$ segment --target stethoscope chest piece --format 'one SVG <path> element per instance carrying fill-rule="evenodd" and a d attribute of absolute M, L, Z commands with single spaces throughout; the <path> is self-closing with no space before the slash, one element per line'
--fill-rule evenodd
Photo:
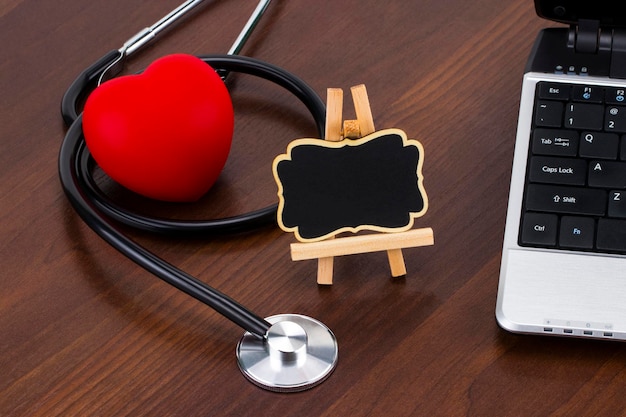
<path fill-rule="evenodd" d="M 335 368 L 338 356 L 337 340 L 331 330 L 321 322 L 306 316 L 294 314 L 274 315 L 266 319 L 271 325 L 263 339 L 246 331 L 241 339 L 237 348 L 238 365 L 244 376 L 257 386 L 271 391 L 282 392 L 291 392 L 302 391 L 313 387 L 327 379 Z"/>

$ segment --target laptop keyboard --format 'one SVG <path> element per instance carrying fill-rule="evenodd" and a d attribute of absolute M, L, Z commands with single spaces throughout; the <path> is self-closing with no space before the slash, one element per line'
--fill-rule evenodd
<path fill-rule="evenodd" d="M 541 82 L 537 84 L 521 225 L 519 240 L 520 246 L 544 247 L 568 250 L 626 254 L 626 89 L 605 86 Z"/>

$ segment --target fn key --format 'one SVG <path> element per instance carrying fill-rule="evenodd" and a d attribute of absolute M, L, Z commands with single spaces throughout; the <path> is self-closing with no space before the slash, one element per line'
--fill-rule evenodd
<path fill-rule="evenodd" d="M 557 230 L 558 216 L 553 214 L 537 213 L 526 213 L 523 219 L 521 235 L 521 245 L 542 246 L 556 246 Z"/>

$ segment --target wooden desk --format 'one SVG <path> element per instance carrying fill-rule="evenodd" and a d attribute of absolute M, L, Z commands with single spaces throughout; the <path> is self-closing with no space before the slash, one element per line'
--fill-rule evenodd
<path fill-rule="evenodd" d="M 323 96 L 327 87 L 367 86 L 377 128 L 398 127 L 425 145 L 425 186 L 431 203 L 428 213 L 415 224 L 435 229 L 435 246 L 405 250 L 408 276 L 391 280 L 385 253 L 346 256 L 336 260 L 333 287 L 317 286 L 315 261 L 291 262 L 288 252 L 294 237 L 273 227 L 247 234 L 190 240 L 168 239 L 130 231 L 131 236 L 172 263 L 225 292 L 262 316 L 297 312 L 321 320 L 333 330 L 339 341 L 340 361 L 333 375 L 319 387 L 298 394 L 277 394 L 258 389 L 242 376 L 235 361 L 235 347 L 243 331 L 205 306 L 152 277 L 112 249 L 83 224 L 64 197 L 57 176 L 57 153 L 65 131 L 58 108 L 63 92 L 81 70 L 178 5 L 179 0 L 40 1 L 6 0 L 0 6 L 1 155 L 0 416 L 216 416 L 220 415 L 453 416 L 618 415 L 626 405 L 626 351 L 621 343 L 515 336 L 498 328 L 494 315 L 501 246 L 523 67 L 538 29 L 551 25 L 535 15 L 532 1 L 294 1 L 273 3 L 243 53 L 294 71 Z M 109 191 L 126 203 L 161 215 L 206 218 L 239 213 L 277 201 L 270 161 L 294 138 L 316 135 L 307 111 L 286 93 L 261 80 L 237 76 L 232 92 L 237 117 L 234 149 L 216 189 L 196 205 L 149 204 L 110 184 Z M 212 2 L 127 65 L 127 73 L 139 70 L 158 57 L 175 51 L 196 54 L 226 52 L 257 2 L 233 0 Z"/>

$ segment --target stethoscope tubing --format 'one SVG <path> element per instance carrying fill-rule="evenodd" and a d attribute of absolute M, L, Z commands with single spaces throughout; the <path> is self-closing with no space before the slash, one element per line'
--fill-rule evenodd
<path fill-rule="evenodd" d="M 91 175 L 94 164 L 85 143 L 82 130 L 82 116 L 77 112 L 79 102 L 103 71 L 119 58 L 116 51 L 112 51 L 81 73 L 65 94 L 62 101 L 63 118 L 70 126 L 60 148 L 58 166 L 60 181 L 68 199 L 84 222 L 109 244 L 137 264 L 169 284 L 204 303 L 252 334 L 264 338 L 271 324 L 224 294 L 164 260 L 126 236 L 117 226 L 121 224 L 156 233 L 186 235 L 202 232 L 230 232 L 251 229 L 270 220 L 275 221 L 276 205 L 229 218 L 203 221 L 181 221 L 149 218 L 126 211 L 111 201 L 98 187 Z M 298 78 L 283 69 L 253 58 L 229 55 L 207 55 L 199 58 L 215 68 L 262 77 L 287 89 L 303 102 L 314 117 L 321 138 L 323 136 L 325 121 L 325 105 L 312 88 Z"/>
<path fill-rule="evenodd" d="M 211 233 L 229 233 L 276 223 L 277 204 L 236 216 L 209 220 L 180 220 L 157 218 L 138 214 L 126 210 L 107 197 L 99 188 L 90 175 L 94 165 L 87 149 L 81 155 L 81 171 L 86 179 L 84 189 L 90 199 L 102 213 L 118 222 L 134 228 L 157 234 L 193 236 Z M 320 137 L 324 134 L 325 120 L 325 104 L 311 87 L 293 75 L 274 65 L 252 58 L 235 55 L 206 55 L 198 57 L 208 64 L 230 72 L 238 72 L 261 77 L 286 89 L 303 102 L 314 118 Z M 78 103 L 91 83 L 97 78 L 97 71 L 88 69 L 81 74 L 64 95 L 61 106 L 64 120 L 71 121 L 76 120 Z M 106 61 L 102 60 L 93 66 L 101 69 L 106 67 Z M 109 59 L 115 59 L 115 54 L 108 54 Z"/>
<path fill-rule="evenodd" d="M 117 61 L 123 58 L 123 53 L 117 50 L 112 50 L 104 55 L 94 63 L 80 73 L 65 92 L 61 101 L 61 114 L 66 126 L 70 126 L 79 117 L 78 104 L 85 94 L 89 91 L 91 87 L 95 87 L 97 81 L 106 70 Z"/>
<path fill-rule="evenodd" d="M 85 179 L 78 166 L 79 155 L 84 152 L 86 146 L 84 141 L 75 139 L 82 137 L 75 131 L 82 130 L 82 119 L 80 116 L 72 125 L 61 147 L 59 155 L 59 174 L 66 195 L 72 205 L 84 222 L 106 242 L 137 264 L 169 284 L 209 306 L 244 329 L 262 338 L 270 327 L 269 323 L 224 294 L 171 264 L 149 251 L 129 238 L 116 227 L 116 225 L 100 214 L 84 192 Z"/>

